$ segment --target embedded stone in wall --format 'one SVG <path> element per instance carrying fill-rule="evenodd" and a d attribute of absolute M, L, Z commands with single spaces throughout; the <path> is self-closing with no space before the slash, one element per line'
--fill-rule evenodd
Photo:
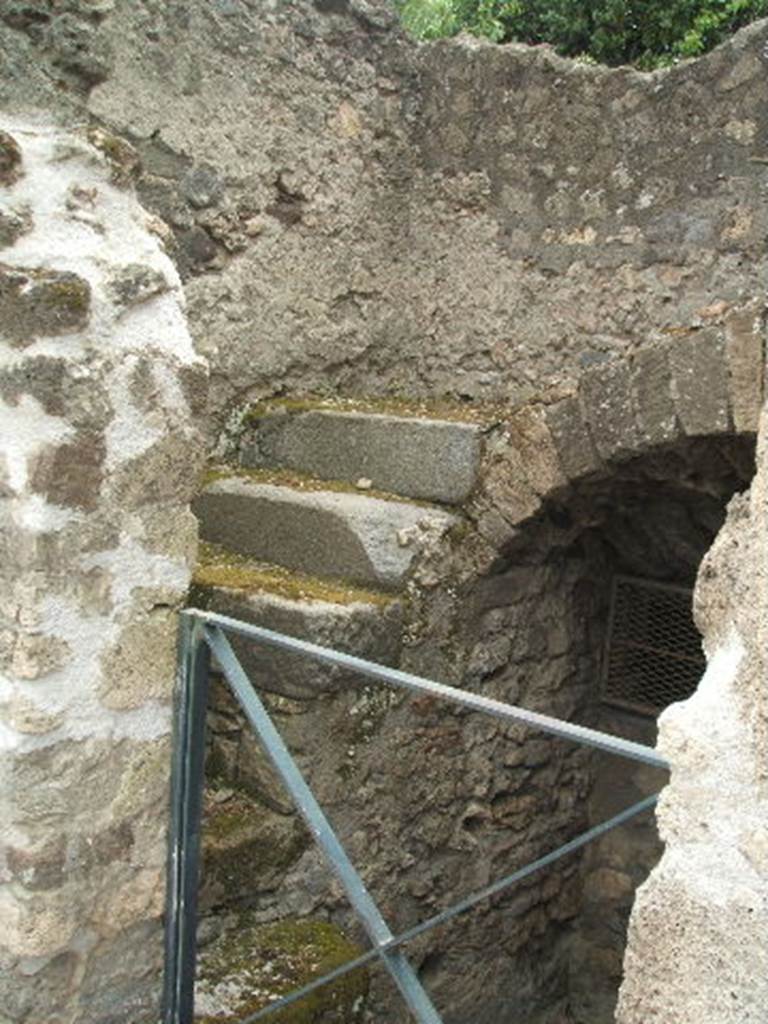
<path fill-rule="evenodd" d="M 12 185 L 17 180 L 21 173 L 21 151 L 15 139 L 9 133 L 2 131 L 0 135 L 0 184 L 4 186 Z"/>
<path fill-rule="evenodd" d="M 142 1024 L 156 1021 L 160 986 L 170 734 L 176 611 L 185 598 L 196 539 L 188 503 L 203 449 L 197 425 L 205 374 L 187 332 L 178 276 L 134 196 L 114 185 L 130 176 L 115 172 L 115 157 L 133 152 L 117 140 L 98 149 L 74 133 L 0 120 L 0 175 L 6 191 L 0 218 L 0 741 L 0 818 L 4 823 L 0 893 L 0 1018 L 14 1022 L 66 1020 L 86 1024 Z"/>
<path fill-rule="evenodd" d="M 640 440 L 632 399 L 629 367 L 623 360 L 606 360 L 588 368 L 580 377 L 579 394 L 594 445 L 601 457 L 606 461 L 617 460 L 630 456 L 638 450 Z"/>
<path fill-rule="evenodd" d="M 726 357 L 728 368 L 734 428 L 738 432 L 756 431 L 764 395 L 766 359 L 766 308 L 762 300 L 756 300 L 741 307 L 731 310 L 725 319 Z"/>
<path fill-rule="evenodd" d="M 41 337 L 70 333 L 84 329 L 88 322 L 90 299 L 90 288 L 86 280 L 69 271 L 52 271 L 41 268 L 27 268 L 0 264 L 0 333 L 13 344 L 24 348 Z"/>
<path fill-rule="evenodd" d="M 731 428 L 728 385 L 728 369 L 726 361 L 725 344 L 720 332 L 713 328 L 707 328 L 676 339 L 669 349 L 669 356 L 673 380 L 672 389 L 676 411 L 685 433 L 692 436 L 728 432 Z"/>
<path fill-rule="evenodd" d="M 643 443 L 649 446 L 666 443 L 675 439 L 680 433 L 672 396 L 668 349 L 664 344 L 642 347 L 633 357 L 631 367 L 631 392 L 637 414 L 638 427 Z"/>

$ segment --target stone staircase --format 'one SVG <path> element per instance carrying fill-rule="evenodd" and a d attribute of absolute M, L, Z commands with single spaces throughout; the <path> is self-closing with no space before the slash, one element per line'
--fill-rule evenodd
<path fill-rule="evenodd" d="M 399 662 L 404 615 L 403 590 L 425 543 L 461 521 L 460 505 L 472 491 L 480 462 L 482 425 L 415 410 L 304 402 L 272 402 L 249 414 L 232 463 L 211 469 L 194 507 L 200 522 L 201 552 L 192 595 L 193 604 L 394 666 Z M 285 913 L 286 877 L 310 846 L 291 807 L 224 686 L 214 684 L 209 724 L 208 820 L 214 824 L 204 839 L 202 913 L 227 913 L 244 906 L 257 907 L 267 918 Z M 260 690 L 283 735 L 312 780 L 325 807 L 344 798 L 339 783 L 359 747 L 398 695 L 382 687 L 348 686 L 348 674 L 294 655 L 232 640 L 244 666 Z M 214 823 L 236 818 L 236 827 L 223 829 Z M 244 801 L 251 801 L 253 815 L 243 812 Z"/>

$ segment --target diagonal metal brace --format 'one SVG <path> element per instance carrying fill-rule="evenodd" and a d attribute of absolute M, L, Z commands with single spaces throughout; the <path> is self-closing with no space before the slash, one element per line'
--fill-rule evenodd
<path fill-rule="evenodd" d="M 203 612 L 194 609 L 186 611 L 186 615 L 203 619 L 209 627 L 218 626 L 229 632 L 255 640 L 260 643 L 309 657 L 322 663 L 335 665 L 381 681 L 388 685 L 436 698 L 508 721 L 515 722 L 578 743 L 660 768 L 669 768 L 668 762 L 655 750 L 642 744 L 475 693 L 420 677 L 404 671 L 388 667 L 348 654 L 234 619 L 214 612 Z"/>
<path fill-rule="evenodd" d="M 442 1024 L 442 1020 L 423 987 L 415 971 L 403 952 L 393 945 L 395 938 L 311 791 L 240 664 L 225 635 L 219 627 L 208 625 L 205 629 L 205 639 L 233 690 L 244 712 L 307 825 L 324 854 L 329 866 L 343 887 L 377 951 L 419 1024 Z"/>

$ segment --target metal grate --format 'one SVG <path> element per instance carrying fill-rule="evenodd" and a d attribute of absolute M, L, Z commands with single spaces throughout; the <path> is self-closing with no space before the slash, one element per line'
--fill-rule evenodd
<path fill-rule="evenodd" d="M 613 581 L 608 634 L 603 671 L 603 701 L 646 714 L 656 714 L 672 702 L 685 699 L 694 692 L 706 666 L 700 636 L 692 620 L 692 592 L 689 588 L 625 576 L 616 576 Z"/>

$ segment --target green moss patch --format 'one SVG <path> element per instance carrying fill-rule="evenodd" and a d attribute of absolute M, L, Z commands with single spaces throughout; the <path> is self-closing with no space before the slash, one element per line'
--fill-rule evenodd
<path fill-rule="evenodd" d="M 253 560 L 217 545 L 204 542 L 200 546 L 198 563 L 193 576 L 193 595 L 196 600 L 205 600 L 205 592 L 215 587 L 245 591 L 252 594 L 264 593 L 292 600 L 319 601 L 345 605 L 360 603 L 387 606 L 394 600 L 390 595 L 351 586 L 343 581 L 303 575 L 281 567 Z"/>
<path fill-rule="evenodd" d="M 503 419 L 509 414 L 511 406 L 507 402 L 487 403 L 465 403 L 450 398 L 418 399 L 393 396 L 383 397 L 357 397 L 353 398 L 305 396 L 282 399 L 268 399 L 254 405 L 247 414 L 246 421 L 255 422 L 268 414 L 280 412 L 291 414 L 314 411 L 328 411 L 342 413 L 363 413 L 480 424 L 487 425 Z"/>
<path fill-rule="evenodd" d="M 37 267 L 25 268 L 0 264 L 0 318 L 3 334 L 19 345 L 26 346 L 38 337 L 73 332 L 86 326 L 90 309 L 91 291 L 88 282 L 74 273 Z"/>
<path fill-rule="evenodd" d="M 286 469 L 264 468 L 248 468 L 226 465 L 214 465 L 209 468 L 204 475 L 202 484 L 203 488 L 220 480 L 237 478 L 259 484 L 267 484 L 304 492 L 330 492 L 362 495 L 382 500 L 409 504 L 427 508 L 436 508 L 433 503 L 371 488 L 359 488 L 349 481 L 324 479 Z"/>
<path fill-rule="evenodd" d="M 91 144 L 103 153 L 109 167 L 111 180 L 115 185 L 123 186 L 138 178 L 141 171 L 141 164 L 137 151 L 126 140 L 112 134 L 95 125 L 87 128 L 86 135 Z"/>
<path fill-rule="evenodd" d="M 220 801 L 221 791 L 208 790 L 205 795 L 202 845 L 203 855 L 203 882 L 212 904 L 218 908 L 242 906 L 244 899 L 253 898 L 255 893 L 273 887 L 310 844 L 310 836 L 298 817 L 278 814 L 257 803 L 242 792 L 233 789 L 224 801 Z"/>
<path fill-rule="evenodd" d="M 252 915 L 242 914 L 235 927 L 201 951 L 198 964 L 197 1003 L 199 1009 L 195 1019 L 200 1024 L 222 1024 L 240 1021 L 279 998 L 317 978 L 361 954 L 362 950 L 344 936 L 340 930 L 327 922 L 313 919 L 289 919 L 265 925 L 255 924 Z M 368 986 L 368 972 L 360 968 L 317 990 L 298 1002 L 271 1016 L 275 1024 L 356 1024 L 360 1021 Z"/>

